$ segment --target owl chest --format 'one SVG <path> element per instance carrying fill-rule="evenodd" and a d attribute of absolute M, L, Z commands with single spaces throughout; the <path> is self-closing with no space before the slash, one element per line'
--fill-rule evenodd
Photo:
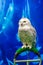
<path fill-rule="evenodd" d="M 31 34 L 27 31 L 19 31 L 19 35 L 20 39 L 23 43 L 27 43 L 28 44 L 32 42 L 33 41 L 32 38 Z"/>

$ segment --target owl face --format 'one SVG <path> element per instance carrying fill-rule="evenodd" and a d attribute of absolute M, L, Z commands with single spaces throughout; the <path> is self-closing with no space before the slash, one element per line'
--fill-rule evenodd
<path fill-rule="evenodd" d="M 28 30 L 29 29 L 31 25 L 30 20 L 26 18 L 23 18 L 19 20 L 19 30 Z"/>
<path fill-rule="evenodd" d="M 23 27 L 29 25 L 31 25 L 30 20 L 26 18 L 22 18 L 21 20 L 20 18 L 19 25 L 19 26 Z"/>

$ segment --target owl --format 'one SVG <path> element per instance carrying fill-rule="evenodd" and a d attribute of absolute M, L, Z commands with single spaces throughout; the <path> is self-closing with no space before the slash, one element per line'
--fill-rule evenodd
<path fill-rule="evenodd" d="M 18 30 L 18 35 L 20 39 L 21 43 L 22 41 L 23 46 L 16 51 L 15 55 L 14 59 L 15 58 L 21 53 L 24 51 L 26 51 L 26 50 L 34 52 L 37 56 L 38 55 L 39 58 L 41 58 L 40 54 L 36 47 L 35 48 L 36 44 L 36 34 L 37 36 L 35 28 L 33 27 L 29 19 L 27 18 L 22 18 L 20 19 L 18 25 L 19 23 Z"/>
<path fill-rule="evenodd" d="M 31 49 L 33 47 L 35 47 L 36 43 L 36 31 L 34 27 L 32 25 L 29 19 L 27 18 L 21 18 L 19 21 L 18 33 L 20 40 L 21 41 L 23 45 L 22 48 L 25 47 L 25 48 L 28 47 Z"/>

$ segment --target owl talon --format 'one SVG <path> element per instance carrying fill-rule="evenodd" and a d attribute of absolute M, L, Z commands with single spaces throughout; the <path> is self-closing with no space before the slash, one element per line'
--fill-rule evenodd
<path fill-rule="evenodd" d="M 33 47 L 30 46 L 26 46 L 31 49 Z"/>
<path fill-rule="evenodd" d="M 22 48 L 26 48 L 25 44 L 23 47 L 22 45 Z"/>

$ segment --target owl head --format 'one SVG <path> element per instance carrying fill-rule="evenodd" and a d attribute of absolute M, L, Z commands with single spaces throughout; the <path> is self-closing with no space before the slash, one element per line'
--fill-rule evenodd
<path fill-rule="evenodd" d="M 29 19 L 27 18 L 21 18 L 19 21 L 19 26 L 24 27 L 22 26 L 31 25 L 31 23 Z"/>
<path fill-rule="evenodd" d="M 29 19 L 27 18 L 21 18 L 19 21 L 19 30 L 26 30 L 30 28 L 31 27 L 31 23 Z"/>

